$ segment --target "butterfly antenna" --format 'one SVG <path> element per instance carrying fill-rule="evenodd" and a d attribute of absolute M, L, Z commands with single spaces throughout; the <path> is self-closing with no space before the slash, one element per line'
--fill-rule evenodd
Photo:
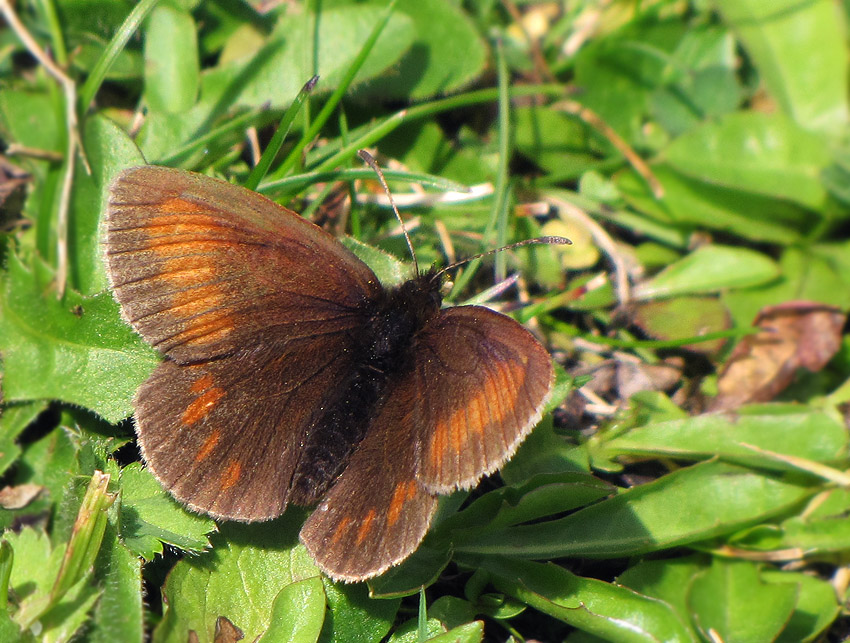
<path fill-rule="evenodd" d="M 497 253 L 529 245 L 572 245 L 572 241 L 567 238 L 558 236 L 545 236 L 524 240 L 494 249 L 472 256 L 451 264 L 439 270 L 436 274 L 442 274 L 467 263 Z"/>
<path fill-rule="evenodd" d="M 377 175 L 396 217 L 399 222 L 414 263 L 415 274 L 418 276 L 420 273 L 415 251 L 405 225 L 395 204 L 387 183 L 383 174 L 375 159 L 366 150 L 362 149 L 358 151 L 358 155 Z"/>

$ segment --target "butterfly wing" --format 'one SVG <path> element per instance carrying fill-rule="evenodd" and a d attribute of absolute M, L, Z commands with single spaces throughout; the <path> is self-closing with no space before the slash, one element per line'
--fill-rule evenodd
<path fill-rule="evenodd" d="M 122 172 L 111 185 L 105 225 L 105 250 L 111 282 L 124 316 L 149 343 L 177 362 L 186 363 L 228 354 L 254 341 L 259 334 L 293 337 L 342 332 L 359 322 L 359 307 L 367 300 L 377 297 L 380 289 L 374 273 L 328 233 L 294 213 L 256 193 L 216 179 L 170 168 L 143 166 Z"/>
<path fill-rule="evenodd" d="M 148 467 L 173 495 L 194 509 L 237 520 L 261 520 L 279 515 L 286 506 L 301 449 L 322 408 L 334 405 L 352 371 L 352 347 L 367 317 L 368 302 L 381 294 L 377 280 L 369 268 L 323 230 L 254 192 L 210 178 L 168 168 L 142 167 L 122 172 L 111 186 L 105 228 L 105 249 L 110 277 L 124 316 L 146 340 L 170 358 L 159 366 L 135 396 L 137 433 Z"/>
<path fill-rule="evenodd" d="M 417 336 L 411 370 L 390 385 L 384 402 L 344 472 L 302 529 L 301 539 L 323 572 L 338 580 L 359 581 L 375 576 L 408 557 L 424 538 L 436 506 L 436 494 L 474 485 L 482 476 L 502 466 L 541 417 L 542 409 L 551 392 L 554 376 L 550 356 L 531 333 L 510 318 L 481 307 L 469 306 L 444 310 Z"/>
<path fill-rule="evenodd" d="M 227 358 L 183 366 L 171 360 L 164 360 L 140 388 L 135 401 L 138 442 L 148 468 L 169 492 L 192 509 L 223 518 L 247 521 L 265 520 L 281 515 L 290 499 L 291 485 L 301 454 L 301 446 L 319 419 L 322 407 L 338 403 L 334 396 L 344 388 L 353 367 L 346 357 L 347 337 L 338 334 L 303 338 L 259 350 L 243 351 Z"/>
<path fill-rule="evenodd" d="M 415 377 L 419 392 L 415 414 L 420 448 L 416 479 L 431 492 L 443 494 L 474 486 L 482 476 L 493 472 L 502 466 L 540 419 L 554 382 L 554 372 L 549 354 L 527 329 L 508 317 L 480 306 L 461 306 L 442 311 L 417 338 Z"/>

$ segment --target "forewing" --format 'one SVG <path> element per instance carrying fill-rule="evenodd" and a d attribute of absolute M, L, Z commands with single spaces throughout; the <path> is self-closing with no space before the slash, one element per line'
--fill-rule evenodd
<path fill-rule="evenodd" d="M 287 505 L 291 481 L 305 437 L 324 406 L 336 404 L 335 396 L 352 372 L 344 334 L 296 339 L 279 346 L 264 345 L 217 360 L 184 366 L 169 360 L 163 361 L 139 390 L 135 400 L 138 441 L 149 471 L 179 500 L 195 510 L 221 518 L 245 521 L 266 520 L 280 515 Z"/>
<path fill-rule="evenodd" d="M 300 337 L 335 332 L 350 326 L 363 302 L 376 297 L 380 287 L 372 271 L 328 233 L 294 213 L 256 193 L 216 179 L 170 168 L 146 166 L 123 171 L 111 185 L 105 224 L 105 250 L 110 280 L 125 317 L 147 341 L 180 364 L 231 353 L 255 341 L 256 336 Z"/>
<path fill-rule="evenodd" d="M 332 578 L 348 582 L 361 581 L 380 574 L 413 553 L 426 534 L 436 506 L 436 498 L 422 487 L 416 478 L 415 426 L 411 417 L 415 402 L 416 389 L 412 378 L 403 378 L 390 385 L 385 403 L 370 424 L 366 436 L 355 451 L 348 466 L 302 528 L 300 537 L 321 570 Z"/>
<path fill-rule="evenodd" d="M 549 354 L 527 329 L 508 317 L 479 306 L 461 306 L 442 311 L 417 338 L 414 351 L 414 371 L 412 376 L 418 392 L 414 414 L 420 456 L 417 471 L 419 482 L 432 492 L 441 494 L 473 486 L 483 476 L 496 470 L 513 455 L 520 443 L 540 419 L 543 407 L 550 395 L 555 377 Z"/>

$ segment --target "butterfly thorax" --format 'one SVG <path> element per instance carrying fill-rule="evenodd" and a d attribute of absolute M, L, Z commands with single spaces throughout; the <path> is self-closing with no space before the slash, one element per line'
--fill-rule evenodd
<path fill-rule="evenodd" d="M 352 338 L 353 350 L 351 356 L 354 368 L 347 380 L 337 383 L 336 402 L 328 406 L 316 420 L 302 448 L 302 456 L 292 481 L 290 501 L 298 504 L 309 505 L 321 498 L 344 468 L 353 451 L 366 434 L 369 420 L 390 392 L 390 382 L 410 369 L 417 335 L 439 311 L 442 301 L 440 290 L 443 281 L 440 274 L 431 270 L 393 288 L 382 290 L 379 296 L 363 304 L 364 324 Z"/>
<path fill-rule="evenodd" d="M 390 375 L 403 369 L 408 361 L 406 356 L 412 349 L 415 335 L 424 328 L 428 321 L 439 312 L 442 301 L 440 290 L 442 279 L 433 269 L 384 292 L 382 298 L 378 301 L 366 330 L 362 345 L 366 351 L 360 359 L 362 364 Z"/>

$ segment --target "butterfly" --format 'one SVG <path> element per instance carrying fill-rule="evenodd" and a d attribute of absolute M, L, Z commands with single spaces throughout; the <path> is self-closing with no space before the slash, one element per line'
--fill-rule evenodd
<path fill-rule="evenodd" d="M 146 467 L 176 499 L 193 510 L 221 519 L 251 522 L 276 518 L 291 504 L 315 507 L 299 536 L 320 569 L 333 579 L 351 582 L 375 577 L 408 557 L 423 540 L 435 511 L 438 495 L 469 488 L 505 463 L 538 421 L 553 388 L 554 374 L 550 355 L 528 330 L 508 317 L 481 306 L 441 307 L 444 275 L 432 268 L 391 289 L 381 285 L 372 270 L 328 232 L 259 194 L 224 181 L 176 169 L 143 165 L 120 173 L 110 186 L 104 228 L 107 274 L 124 319 L 165 357 L 135 395 L 135 430 Z"/>

